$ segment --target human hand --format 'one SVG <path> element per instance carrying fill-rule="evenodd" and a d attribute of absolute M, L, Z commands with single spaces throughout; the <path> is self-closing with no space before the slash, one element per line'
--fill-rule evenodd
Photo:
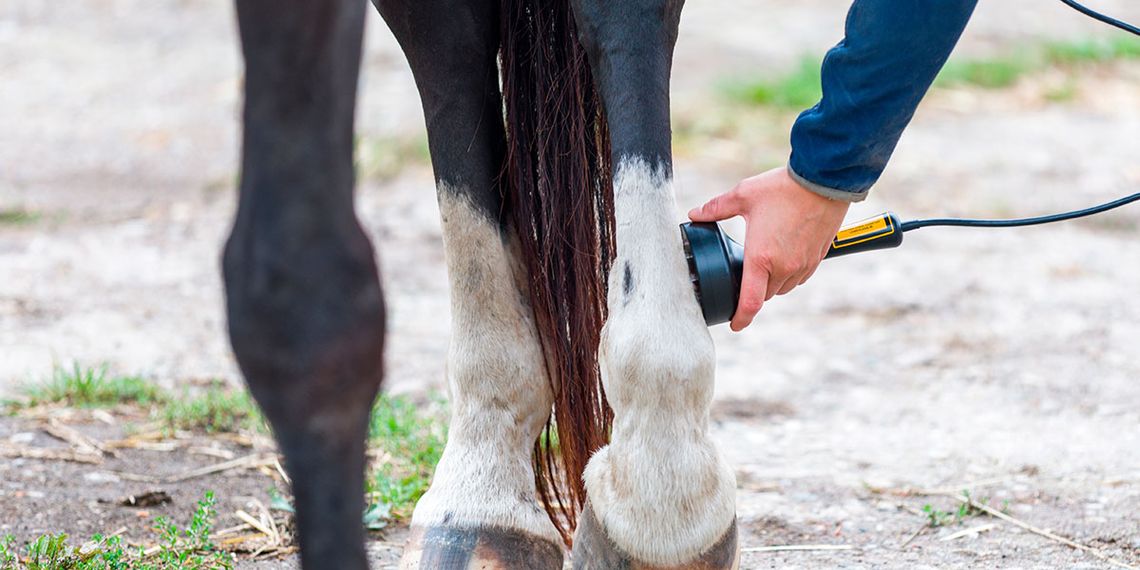
<path fill-rule="evenodd" d="M 787 293 L 810 278 L 826 254 L 849 208 L 849 203 L 825 198 L 804 188 L 789 175 L 785 167 L 780 167 L 741 181 L 731 190 L 690 211 L 689 218 L 695 222 L 714 222 L 737 216 L 744 217 L 746 224 L 743 272 L 739 303 L 730 325 L 732 331 L 740 331 L 749 325 L 767 300 Z"/>

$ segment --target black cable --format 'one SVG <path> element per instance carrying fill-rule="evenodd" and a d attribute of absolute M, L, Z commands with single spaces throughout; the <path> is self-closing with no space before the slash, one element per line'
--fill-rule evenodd
<path fill-rule="evenodd" d="M 1042 224 L 1085 217 L 1103 212 L 1140 200 L 1140 192 L 1110 202 L 1079 210 L 1043 216 L 1014 219 L 974 219 L 944 218 L 908 221 L 901 224 L 900 228 L 902 232 L 929 226 L 992 227 L 1016 227 Z M 1140 36 L 1140 29 L 1133 25 L 1095 11 L 1073 0 L 1060 0 L 1060 1 L 1085 15 L 1128 32 Z"/>
<path fill-rule="evenodd" d="M 1079 218 L 1107 211 L 1140 200 L 1140 192 L 1110 202 L 1079 210 L 1043 216 L 1014 219 L 975 219 L 941 218 L 909 221 L 901 223 L 900 230 L 903 232 L 924 227 L 933 226 L 995 227 L 1014 227 L 1035 225 Z"/>
<path fill-rule="evenodd" d="M 1102 22 L 1133 34 L 1140 36 L 1140 28 L 1128 23 L 1095 11 L 1073 0 L 1060 0 L 1060 1 L 1083 14 Z"/>

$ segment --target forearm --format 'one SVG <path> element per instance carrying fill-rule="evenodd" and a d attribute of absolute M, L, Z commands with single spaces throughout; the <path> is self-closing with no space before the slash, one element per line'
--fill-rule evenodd
<path fill-rule="evenodd" d="M 861 201 L 883 171 L 904 129 L 958 40 L 976 5 L 976 0 L 856 0 L 848 14 L 845 39 L 827 53 L 822 68 L 823 97 L 817 105 L 801 114 L 792 129 L 789 168 L 793 177 L 810 190 L 830 198 L 848 201 Z"/>

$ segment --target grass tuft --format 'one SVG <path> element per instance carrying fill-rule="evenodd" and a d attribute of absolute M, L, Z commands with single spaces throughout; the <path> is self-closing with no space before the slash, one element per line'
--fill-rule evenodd
<path fill-rule="evenodd" d="M 435 405 L 425 412 L 419 410 L 415 404 L 405 397 L 382 395 L 377 402 L 370 421 L 369 437 L 372 446 L 384 452 L 388 457 L 375 471 L 368 481 L 368 494 L 376 504 L 386 507 L 395 519 L 408 516 L 417 501 L 427 489 L 446 442 L 446 423 L 443 419 L 443 409 L 438 398 L 433 398 Z"/>
<path fill-rule="evenodd" d="M 1140 39 L 1129 36 L 1114 36 L 1107 39 L 1099 39 L 1063 42 L 1047 42 L 1044 47 L 1045 57 L 1048 62 L 1055 65 L 1075 65 L 1085 63 L 1097 63 L 1120 60 L 1140 59 Z"/>
<path fill-rule="evenodd" d="M 0 225 L 25 225 L 35 223 L 41 219 L 41 214 L 22 208 L 8 208 L 4 209 L 0 209 Z"/>
<path fill-rule="evenodd" d="M 49 380 L 45 384 L 24 388 L 30 405 L 53 403 L 60 403 L 80 407 L 104 407 L 127 403 L 145 405 L 156 403 L 164 398 L 161 389 L 152 383 L 138 376 L 112 376 L 108 374 L 106 366 L 94 367 L 85 367 L 75 364 L 70 369 L 59 367 L 55 368 Z"/>
<path fill-rule="evenodd" d="M 420 137 L 401 138 L 391 137 L 376 137 L 358 136 L 355 141 L 355 166 L 358 179 L 384 181 L 397 177 L 408 165 L 430 165 L 430 154 L 426 138 Z"/>
<path fill-rule="evenodd" d="M 974 59 L 952 60 L 945 65 L 934 82 L 934 87 L 948 87 L 966 85 L 992 89 L 1010 87 L 1026 74 L 1037 69 L 1035 62 L 1029 57 L 1018 55 L 983 59 Z"/>
<path fill-rule="evenodd" d="M 260 411 L 247 391 L 228 389 L 216 382 L 195 396 L 184 392 L 181 398 L 168 399 L 159 411 L 162 420 L 169 429 L 200 430 L 209 433 L 237 432 L 246 429 L 262 431 L 268 431 Z"/>
<path fill-rule="evenodd" d="M 927 518 L 927 525 L 932 528 L 948 526 L 952 524 L 960 524 L 967 519 L 973 517 L 986 514 L 983 510 L 976 507 L 970 502 L 970 494 L 968 490 L 963 490 L 962 494 L 966 501 L 961 503 L 954 511 L 943 511 L 930 504 L 926 504 L 922 507 L 922 511 Z M 988 505 L 989 499 L 984 497 L 980 502 L 985 505 Z M 1008 508 L 1008 501 L 1003 506 L 1003 512 Z"/>
<path fill-rule="evenodd" d="M 721 91 L 729 99 L 740 103 L 788 109 L 803 109 L 815 104 L 821 97 L 820 61 L 816 58 L 804 57 L 794 69 L 783 76 L 772 79 L 732 79 L 721 84 Z"/>

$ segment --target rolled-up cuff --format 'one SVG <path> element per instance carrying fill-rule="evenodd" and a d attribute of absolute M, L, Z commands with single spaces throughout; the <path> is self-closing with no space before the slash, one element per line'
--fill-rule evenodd
<path fill-rule="evenodd" d="M 819 195 L 829 199 L 853 203 L 863 201 L 869 195 L 869 189 L 858 192 L 842 190 L 821 185 L 806 179 L 794 171 L 789 163 L 787 170 L 792 179 L 808 190 Z"/>

